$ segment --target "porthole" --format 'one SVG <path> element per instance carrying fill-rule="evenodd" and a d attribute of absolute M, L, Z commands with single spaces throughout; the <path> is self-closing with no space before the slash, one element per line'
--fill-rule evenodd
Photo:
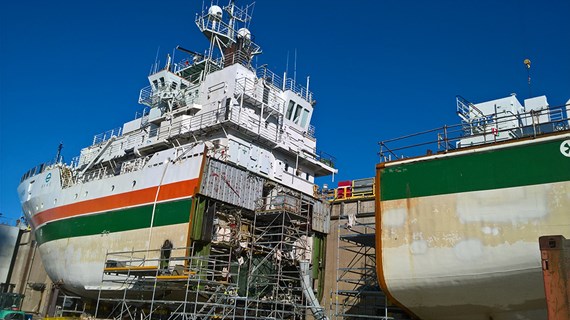
<path fill-rule="evenodd" d="M 111 191 L 114 191 L 115 190 L 115 186 L 113 184 L 111 187 Z"/>
<path fill-rule="evenodd" d="M 134 188 L 136 184 L 136 180 L 133 180 L 132 185 L 133 189 Z"/>
<path fill-rule="evenodd" d="M 54 205 L 58 204 L 57 203 L 57 198 L 55 198 L 53 202 L 54 202 Z"/>
<path fill-rule="evenodd" d="M 85 191 L 84 196 L 85 197 L 87 197 L 88 193 L 88 191 Z"/>
<path fill-rule="evenodd" d="M 74 199 L 77 199 L 78 198 L 78 194 L 77 193 L 74 195 Z"/>
<path fill-rule="evenodd" d="M 40 209 L 43 209 L 44 208 L 44 204 L 42 202 L 40 205 Z"/>

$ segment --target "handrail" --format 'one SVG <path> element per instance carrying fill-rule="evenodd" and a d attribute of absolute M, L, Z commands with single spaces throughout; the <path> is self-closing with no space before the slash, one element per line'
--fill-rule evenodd
<path fill-rule="evenodd" d="M 528 112 L 517 114 L 505 112 L 506 113 L 485 115 L 488 120 L 475 124 L 462 122 L 454 125 L 440 127 L 385 140 L 378 142 L 380 161 L 384 162 L 404 158 L 447 151 L 469 146 L 482 145 L 512 139 L 517 139 L 530 136 L 536 136 L 553 132 L 570 130 L 569 114 L 564 117 L 562 110 L 570 105 L 566 104 L 541 110 L 532 110 Z M 433 149 L 421 150 L 426 146 L 432 146 Z M 404 150 L 408 151 L 407 155 L 398 153 Z M 543 117 L 547 117 L 548 121 L 539 121 Z M 468 142 L 467 146 L 461 142 Z"/>

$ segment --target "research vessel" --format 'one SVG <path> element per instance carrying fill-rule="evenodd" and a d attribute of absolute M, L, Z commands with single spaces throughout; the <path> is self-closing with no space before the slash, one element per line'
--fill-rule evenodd
<path fill-rule="evenodd" d="M 215 312 L 204 310 L 221 290 L 227 294 L 232 283 L 241 292 L 247 289 L 250 300 L 255 300 L 259 310 L 266 307 L 265 301 L 281 300 L 291 306 L 314 298 L 312 286 L 303 281 L 308 271 L 302 268 L 322 269 L 312 258 L 313 246 L 327 235 L 326 204 L 315 195 L 315 178 L 335 174 L 334 159 L 316 148 L 315 129 L 311 122 L 316 100 L 309 88 L 309 78 L 302 84 L 288 77 L 286 72 L 280 75 L 263 66 L 256 67 L 253 60 L 262 52 L 248 28 L 251 17 L 252 6 L 239 7 L 232 1 L 225 7 L 213 5 L 196 16 L 195 24 L 210 42 L 205 52 L 176 47 L 186 58 L 176 62 L 169 55 L 164 66 L 154 65 L 148 79 L 150 85 L 140 90 L 138 102 L 146 107 L 143 112 L 120 127 L 95 136 L 91 145 L 84 148 L 71 163 L 63 163 L 59 154 L 55 161 L 34 167 L 22 176 L 18 191 L 24 213 L 34 229 L 44 266 L 51 279 L 65 291 L 86 297 L 111 296 L 129 296 L 123 291 L 136 287 L 142 291 L 137 297 L 159 295 L 149 283 L 160 280 L 192 282 L 194 284 L 161 291 L 164 296 L 180 289 L 178 297 L 190 294 L 184 290 L 212 288 L 214 282 L 221 287 L 209 295 L 195 293 L 193 316 L 203 312 L 205 317 Z M 267 237 L 267 230 L 272 230 L 275 216 L 291 231 Z M 272 280 L 275 275 L 286 271 L 273 268 L 288 268 L 289 280 Z M 287 318 L 286 312 L 303 313 L 283 306 L 278 317 Z M 195 281 L 211 281 L 208 286 L 194 285 Z M 121 258 L 111 257 L 112 252 L 126 252 Z M 213 255 L 226 257 L 224 267 Z M 249 283 L 236 280 L 238 276 L 247 277 L 249 272 Z M 260 285 L 254 277 L 266 279 Z"/>
<path fill-rule="evenodd" d="M 514 94 L 504 98 L 474 104 L 457 96 L 457 111 L 462 123 L 380 142 L 382 162 L 377 165 L 376 184 L 376 223 L 377 275 L 384 292 L 414 315 L 423 320 L 547 319 L 539 240 L 540 236 L 555 235 L 570 236 L 570 136 L 568 117 L 570 101 L 561 107 L 550 106 L 545 96 L 529 98 L 522 105 Z"/>

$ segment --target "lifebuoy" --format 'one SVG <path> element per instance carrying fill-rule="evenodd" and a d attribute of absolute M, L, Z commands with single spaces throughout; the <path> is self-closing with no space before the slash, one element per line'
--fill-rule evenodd
<path fill-rule="evenodd" d="M 496 128 L 492 128 L 491 130 L 493 135 L 497 136 L 498 134 L 498 129 Z"/>

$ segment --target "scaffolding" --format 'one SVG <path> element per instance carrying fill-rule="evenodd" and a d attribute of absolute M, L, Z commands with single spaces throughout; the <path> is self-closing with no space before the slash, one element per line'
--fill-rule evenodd
<path fill-rule="evenodd" d="M 315 203 L 315 199 L 298 194 L 275 192 L 275 195 L 262 198 L 257 201 L 254 211 L 238 210 L 231 206 L 211 205 L 214 209 L 212 234 L 208 241 L 194 241 L 190 247 L 173 248 L 165 246 L 155 250 L 136 250 L 108 253 L 94 317 L 120 320 L 145 320 L 250 319 L 304 319 L 311 313 L 315 319 L 327 319 L 314 294 L 311 264 L 313 243 L 316 232 L 312 227 L 314 213 L 320 205 Z"/>
<path fill-rule="evenodd" d="M 386 320 L 390 319 L 399 320 L 410 319 L 405 312 L 390 302 L 388 298 L 382 291 L 379 285 L 376 269 L 376 255 L 375 244 L 376 232 L 374 206 L 374 197 L 370 197 L 355 201 L 336 201 L 335 205 L 338 213 L 336 225 L 337 242 L 336 251 L 336 282 L 332 289 L 330 311 L 331 319 L 337 320 L 376 319 Z"/>
<path fill-rule="evenodd" d="M 351 224 L 338 224 L 337 268 L 335 296 L 333 300 L 336 304 L 333 309 L 335 319 L 395 319 L 388 315 L 388 300 L 379 287 L 376 274 L 375 251 L 375 229 L 373 223 L 355 223 Z"/>
<path fill-rule="evenodd" d="M 254 219 L 254 228 L 252 246 L 249 262 L 248 293 L 248 318 L 263 319 L 271 318 L 278 319 L 302 319 L 311 306 L 303 285 L 302 262 L 311 260 L 311 254 L 312 240 L 310 236 L 310 213 L 311 203 L 303 198 L 284 194 L 261 199 L 257 207 Z M 322 308 L 318 312 L 323 313 Z"/>
<path fill-rule="evenodd" d="M 172 254 L 166 254 L 166 249 L 132 251 L 108 253 L 95 314 L 96 318 L 141 320 L 158 318 L 163 319 L 202 319 L 215 317 L 221 319 L 234 318 L 238 310 L 237 287 L 240 264 L 231 260 L 232 253 L 229 248 L 217 247 L 207 256 L 195 255 L 195 246 L 190 247 L 168 249 Z M 104 310 L 103 305 L 113 306 Z"/>

